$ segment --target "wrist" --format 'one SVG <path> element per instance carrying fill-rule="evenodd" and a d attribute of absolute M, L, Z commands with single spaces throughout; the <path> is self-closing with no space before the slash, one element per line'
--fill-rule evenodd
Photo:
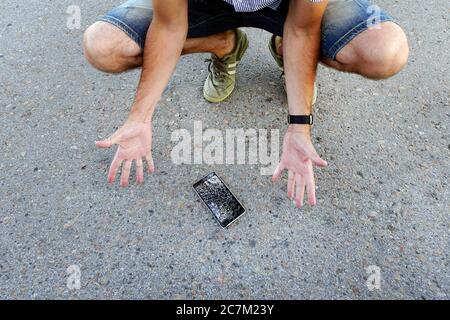
<path fill-rule="evenodd" d="M 135 103 L 131 108 L 130 112 L 128 116 L 128 120 L 136 122 L 143 122 L 141 123 L 151 122 L 153 114 L 153 109 L 149 110 L 147 109 L 143 106 L 139 104 Z"/>
<path fill-rule="evenodd" d="M 288 131 L 293 132 L 297 132 L 310 135 L 311 127 L 313 123 L 313 117 L 312 113 L 307 114 L 309 115 L 303 114 L 298 115 L 300 114 L 295 115 L 289 114 L 288 117 Z"/>
<path fill-rule="evenodd" d="M 295 132 L 304 134 L 310 136 L 311 131 L 311 127 L 310 125 L 298 124 L 289 124 L 288 128 L 288 132 L 292 132 L 291 133 Z"/>

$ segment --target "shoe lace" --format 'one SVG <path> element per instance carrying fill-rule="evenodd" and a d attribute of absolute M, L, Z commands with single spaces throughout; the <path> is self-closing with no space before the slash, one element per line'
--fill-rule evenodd
<path fill-rule="evenodd" d="M 214 80 L 218 82 L 224 82 L 229 75 L 228 71 L 228 67 L 226 63 L 223 59 L 221 59 L 216 56 L 210 56 L 212 57 L 204 60 L 209 63 L 208 67 L 208 71 L 214 75 L 213 80 Z"/>

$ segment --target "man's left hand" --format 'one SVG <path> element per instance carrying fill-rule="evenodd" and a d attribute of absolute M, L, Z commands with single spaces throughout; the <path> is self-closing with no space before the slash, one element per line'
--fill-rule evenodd
<path fill-rule="evenodd" d="M 313 164 L 319 167 L 325 167 L 329 164 L 320 157 L 312 144 L 309 131 L 296 129 L 294 126 L 290 126 L 284 137 L 282 158 L 274 173 L 272 180 L 275 181 L 279 180 L 284 169 L 288 169 L 288 179 L 287 192 L 288 198 L 293 199 L 295 193 L 295 203 L 298 208 L 302 206 L 304 197 L 305 189 L 307 190 L 308 202 L 311 206 L 316 204 L 314 173 L 313 170 Z"/>

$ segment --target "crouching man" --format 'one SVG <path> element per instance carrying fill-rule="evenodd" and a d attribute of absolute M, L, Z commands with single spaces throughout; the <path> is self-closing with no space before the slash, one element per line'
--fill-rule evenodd
<path fill-rule="evenodd" d="M 130 0 L 102 16 L 86 30 L 84 37 L 84 50 L 86 58 L 94 67 L 105 72 L 116 73 L 142 66 L 141 76 L 134 101 L 127 119 L 123 125 L 106 140 L 95 142 L 99 148 L 109 148 L 113 145 L 119 145 L 109 170 L 108 180 L 111 184 L 121 166 L 120 186 L 127 186 L 132 162 L 135 162 L 137 183 L 142 183 L 144 178 L 143 160 L 147 161 L 149 174 L 155 171 L 151 150 L 152 136 L 152 117 L 158 101 L 170 79 L 181 54 L 198 53 L 211 53 L 211 62 L 203 90 L 204 98 L 211 102 L 220 102 L 227 98 L 235 89 L 236 69 L 248 46 L 248 38 L 239 27 L 253 27 L 263 29 L 273 34 L 269 42 L 269 49 L 275 61 L 284 73 L 289 109 L 289 124 L 284 139 L 281 160 L 273 176 L 273 180 L 279 179 L 284 169 L 288 170 L 288 197 L 295 200 L 298 207 L 302 206 L 306 189 L 308 204 L 316 205 L 315 186 L 313 166 L 325 167 L 328 163 L 320 157 L 312 144 L 310 128 L 313 122 L 312 110 L 316 97 L 316 70 L 319 62 L 337 70 L 359 74 L 369 79 L 383 79 L 393 76 L 406 65 L 408 57 L 408 44 L 405 34 L 389 15 L 366 0 L 152 0 Z"/>

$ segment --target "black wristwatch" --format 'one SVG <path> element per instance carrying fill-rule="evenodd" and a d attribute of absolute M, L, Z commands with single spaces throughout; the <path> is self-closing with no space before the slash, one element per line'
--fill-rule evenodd
<path fill-rule="evenodd" d="M 300 124 L 313 125 L 313 115 L 311 114 L 309 115 L 288 115 L 288 123 L 291 124 Z"/>

